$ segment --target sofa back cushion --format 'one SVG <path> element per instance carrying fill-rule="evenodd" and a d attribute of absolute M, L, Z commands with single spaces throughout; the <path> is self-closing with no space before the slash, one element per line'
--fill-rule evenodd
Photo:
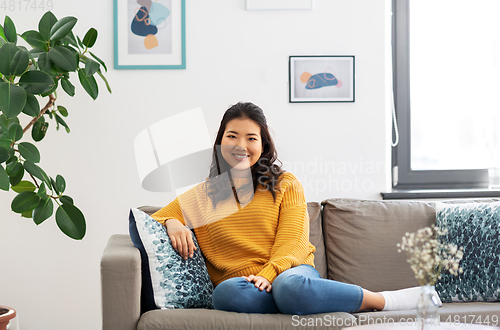
<path fill-rule="evenodd" d="M 374 291 L 395 290 L 419 285 L 410 267 L 405 253 L 399 253 L 396 244 L 401 242 L 402 236 L 407 232 L 414 232 L 421 228 L 435 223 L 435 212 L 434 203 L 419 201 L 391 201 L 346 199 L 338 198 L 323 201 L 323 228 L 327 260 L 328 278 L 339 281 L 358 285 L 369 290 Z"/>

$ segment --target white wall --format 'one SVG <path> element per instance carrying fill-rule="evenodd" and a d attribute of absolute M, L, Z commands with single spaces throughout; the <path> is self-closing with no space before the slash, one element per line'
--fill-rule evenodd
<path fill-rule="evenodd" d="M 110 69 L 106 75 L 113 89 L 111 96 L 100 83 L 100 97 L 94 102 L 78 85 L 76 98 L 70 98 L 61 91 L 58 102 L 69 109 L 67 121 L 72 130 L 70 134 L 50 128 L 48 135 L 39 145 L 42 156 L 41 166 L 51 175 L 62 174 L 68 183 L 67 193 L 83 211 L 87 220 L 87 236 L 80 242 L 70 240 L 61 233 L 52 218 L 39 226 L 10 212 L 10 204 L 15 193 L 0 192 L 0 257 L 2 261 L 0 280 L 0 303 L 18 309 L 20 330 L 99 329 L 101 324 L 99 264 L 101 254 L 110 235 L 128 232 L 128 208 L 147 204 L 163 206 L 173 199 L 174 195 L 146 192 L 141 188 L 136 171 L 133 149 L 134 138 L 142 129 L 172 114 L 198 107 L 203 107 L 210 132 L 215 135 L 222 114 L 229 105 L 241 100 L 249 100 L 261 106 L 266 113 L 273 131 L 281 160 L 303 183 L 308 201 L 319 201 L 331 197 L 352 197 L 377 199 L 388 184 L 390 121 L 388 106 L 387 0 L 314 0 L 314 11 L 245 11 L 245 0 L 187 0 L 187 70 L 113 70 L 113 1 L 76 1 L 52 0 L 55 16 L 77 16 L 79 20 L 74 32 L 82 37 L 91 25 L 100 32 L 94 52 L 105 61 Z M 309 54 L 356 55 L 356 101 L 352 103 L 288 104 L 288 56 Z M 43 12 L 17 9 L 5 12 L 15 21 L 19 32 L 35 28 Z M 182 136 L 175 138 L 176 143 L 182 143 Z"/>

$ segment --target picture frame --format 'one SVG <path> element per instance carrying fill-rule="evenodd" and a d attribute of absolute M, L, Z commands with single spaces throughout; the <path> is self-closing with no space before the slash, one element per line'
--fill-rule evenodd
<path fill-rule="evenodd" d="M 295 103 L 328 102 L 355 102 L 355 55 L 314 55 L 312 56 L 289 56 L 289 103 Z"/>
<path fill-rule="evenodd" d="M 114 0 L 114 69 L 186 69 L 185 0 L 158 0 L 154 1 L 142 0 Z"/>

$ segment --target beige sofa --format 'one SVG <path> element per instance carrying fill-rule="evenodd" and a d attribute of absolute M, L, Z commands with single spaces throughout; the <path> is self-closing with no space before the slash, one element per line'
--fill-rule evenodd
<path fill-rule="evenodd" d="M 418 285 L 403 253 L 398 253 L 396 245 L 404 234 L 435 223 L 435 203 L 423 201 L 394 201 L 339 199 L 329 199 L 321 203 L 311 202 L 307 204 L 310 217 L 310 241 L 316 246 L 315 265 L 322 277 L 356 284 L 373 291 L 394 290 Z M 370 323 L 413 322 L 416 310 L 389 312 L 330 313 L 309 315 L 257 314 L 236 313 L 204 309 L 185 309 L 153 310 L 140 315 L 141 277 L 141 260 L 139 252 L 132 243 L 128 235 L 115 235 L 110 238 L 101 260 L 103 330 L 215 329 L 333 329 Z M 477 323 L 487 319 L 490 325 L 500 326 L 500 303 L 473 302 L 469 303 L 445 303 L 440 309 L 441 322 Z M 449 203 L 480 202 L 491 202 L 499 199 L 445 201 Z M 145 207 L 144 211 L 151 213 L 157 208 Z"/>

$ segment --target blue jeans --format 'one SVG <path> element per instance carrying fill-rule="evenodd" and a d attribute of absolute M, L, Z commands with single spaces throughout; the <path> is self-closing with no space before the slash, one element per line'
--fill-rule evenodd
<path fill-rule="evenodd" d="M 246 313 L 280 313 L 298 315 L 334 312 L 350 312 L 359 310 L 363 299 L 363 292 L 361 287 L 354 285 L 321 278 L 316 269 L 308 265 L 301 265 L 282 272 L 273 282 L 271 292 L 261 291 L 252 283 L 241 277 L 232 278 L 224 281 L 215 288 L 212 299 L 215 309 L 227 311 Z"/>

